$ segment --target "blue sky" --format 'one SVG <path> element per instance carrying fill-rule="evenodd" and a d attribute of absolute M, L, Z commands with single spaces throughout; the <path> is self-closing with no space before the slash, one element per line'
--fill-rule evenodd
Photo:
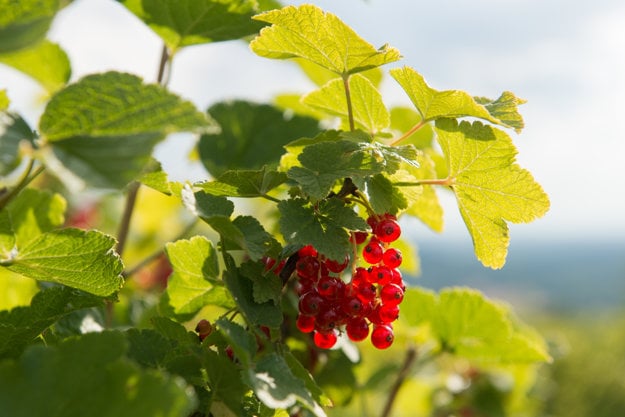
<path fill-rule="evenodd" d="M 470 2 L 447 0 L 428 1 L 394 0 L 326 0 L 312 2 L 336 14 L 373 45 L 391 44 L 402 52 L 404 59 L 388 68 L 406 65 L 414 67 L 437 89 L 463 89 L 475 95 L 496 97 L 504 90 L 510 90 L 529 101 L 521 109 L 526 121 L 526 128 L 521 135 L 511 134 L 519 150 L 518 163 L 531 171 L 551 197 L 552 208 L 546 217 L 530 225 L 512 225 L 512 241 L 518 236 L 625 239 L 625 201 L 623 165 L 625 138 L 620 128 L 625 90 L 625 3 L 621 0 L 601 0 L 593 2 L 554 0 L 474 0 Z M 89 73 L 116 69 L 134 73 L 154 81 L 161 45 L 157 37 L 113 0 L 77 0 L 59 15 L 48 37 L 61 44 L 71 57 L 74 80 Z M 268 101 L 277 93 L 312 90 L 313 86 L 292 64 L 256 57 L 242 41 L 186 48 L 175 60 L 170 88 L 204 108 L 219 100 L 237 98 Z M 8 87 L 13 108 L 28 115 L 35 121 L 41 109 L 36 100 L 43 93 L 37 85 L 13 71 L 0 67 L 0 88 Z M 198 168 L 189 169 L 181 162 L 192 144 L 191 138 L 181 137 L 159 148 L 159 155 L 175 177 L 197 179 L 205 174 Z M 447 236 L 466 236 L 452 198 L 444 197 Z M 388 105 L 408 104 L 408 100 L 390 78 L 383 85 L 384 99 Z"/>

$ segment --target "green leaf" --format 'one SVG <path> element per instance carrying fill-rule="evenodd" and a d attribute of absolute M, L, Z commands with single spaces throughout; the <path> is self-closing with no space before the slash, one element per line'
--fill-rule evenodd
<path fill-rule="evenodd" d="M 422 118 L 427 121 L 443 118 L 474 117 L 483 119 L 495 124 L 520 130 L 523 122 L 509 115 L 513 113 L 520 118 L 515 107 L 525 101 L 516 98 L 512 99 L 505 93 L 506 97 L 496 104 L 485 99 L 478 99 L 481 103 L 489 104 L 490 108 L 485 107 L 464 91 L 454 90 L 437 91 L 429 86 L 423 77 L 412 68 L 406 67 L 390 70 L 390 73 L 405 91 L 419 112 Z M 495 117 L 502 115 L 506 120 Z"/>
<path fill-rule="evenodd" d="M 198 145 L 199 155 L 204 166 L 216 178 L 228 170 L 258 170 L 264 166 L 273 167 L 277 165 L 284 150 L 283 146 L 296 138 L 315 136 L 319 131 L 318 122 L 314 119 L 308 117 L 296 116 L 289 118 L 280 110 L 272 106 L 264 104 L 255 104 L 243 101 L 217 103 L 207 110 L 221 126 L 221 133 L 202 135 Z"/>
<path fill-rule="evenodd" d="M 191 212 L 205 221 L 207 221 L 214 217 L 220 217 L 229 218 L 232 214 L 234 210 L 234 204 L 229 200 L 221 196 L 216 196 L 202 191 L 194 192 L 189 188 L 184 188 L 182 194 L 183 203 Z"/>
<path fill-rule="evenodd" d="M 458 123 L 450 118 L 436 121 L 436 129 L 438 141 L 448 161 L 449 171 L 448 183 L 456 195 L 460 212 L 473 240 L 476 256 L 484 265 L 493 268 L 500 268 L 504 265 L 509 241 L 507 222 L 518 223 L 529 222 L 545 214 L 549 208 L 549 200 L 542 188 L 533 178 L 530 173 L 515 163 L 516 150 L 509 136 L 504 132 L 478 122 L 471 124 L 467 122 Z"/>
<path fill-rule="evenodd" d="M 10 52 L 0 53 L 0 62 L 10 66 L 28 75 L 41 84 L 48 92 L 52 93 L 63 87 L 69 80 L 71 73 L 71 69 L 69 59 L 67 55 L 59 45 L 46 40 L 24 49 Z"/>
<path fill-rule="evenodd" d="M 304 147 L 302 152 L 297 156 L 301 166 L 291 167 L 287 173 L 288 177 L 299 183 L 305 193 L 316 199 L 325 198 L 335 185 L 337 181 L 345 178 L 360 179 L 383 172 L 391 174 L 396 171 L 403 162 L 415 164 L 418 155 L 417 151 L 412 145 L 408 146 L 391 147 L 376 143 L 355 142 L 350 140 L 341 140 L 337 141 L 323 141 Z"/>
<path fill-rule="evenodd" d="M 12 225 L 10 214 L 8 210 L 0 210 L 0 262 L 10 258 L 14 249 L 16 241 L 14 231 Z"/>
<path fill-rule="evenodd" d="M 352 112 L 355 128 L 363 130 L 375 136 L 390 125 L 390 116 L 382 100 L 381 94 L 367 78 L 359 74 L 356 74 L 349 79 L 349 88 L 352 106 Z M 335 79 L 324 85 L 321 89 L 312 92 L 301 98 L 303 103 L 330 115 L 340 117 L 343 127 L 349 127 L 349 116 L 344 83 L 342 79 Z"/>
<path fill-rule="evenodd" d="M 408 207 L 408 202 L 406 198 L 403 194 L 400 188 L 396 187 L 388 178 L 381 174 L 377 174 L 368 178 L 366 182 L 367 189 L 367 193 L 369 197 L 369 201 L 373 209 L 377 213 L 387 213 L 396 214 L 400 211 Z"/>
<path fill-rule="evenodd" d="M 255 1 L 247 0 L 165 0 L 159 1 L 119 0 L 122 4 L 143 21 L 164 40 L 168 48 L 174 52 L 183 47 L 192 45 L 237 39 L 257 33 L 264 25 L 251 19 L 257 10 Z"/>
<path fill-rule="evenodd" d="M 0 112 L 0 175 L 7 175 L 19 166 L 22 159 L 20 152 L 20 142 L 24 140 L 33 143 L 35 139 L 35 135 L 26 121 L 20 116 L 16 114 L 4 113 Z"/>
<path fill-rule="evenodd" d="M 219 355 L 212 351 L 208 350 L 205 354 L 205 359 L 203 364 L 207 374 L 211 395 L 211 403 L 214 404 L 219 400 L 229 408 L 231 415 L 237 416 L 242 415 L 242 400 L 249 388 L 243 383 L 239 369 L 229 358 L 224 355 Z M 218 415 L 228 415 L 230 414 L 224 413 Z"/>
<path fill-rule="evenodd" d="M 253 291 L 253 283 L 237 270 L 232 269 L 224 271 L 223 279 L 227 287 L 235 301 L 238 308 L 245 317 L 247 322 L 253 325 L 265 325 L 269 327 L 277 327 L 282 323 L 283 317 L 280 307 L 271 302 L 258 303 L 254 300 Z"/>
<path fill-rule="evenodd" d="M 490 300 L 477 291 L 465 288 L 453 288 L 441 290 L 439 297 L 427 290 L 412 288 L 407 291 L 405 297 L 406 303 L 402 303 L 402 319 L 413 325 L 430 324 L 430 328 L 444 349 L 456 355 L 485 362 L 504 363 L 516 363 L 543 362 L 551 360 L 544 341 L 534 332 L 515 318 L 507 307 Z"/>
<path fill-rule="evenodd" d="M 524 128 L 524 122 L 522 117 L 518 111 L 518 106 L 525 103 L 526 101 L 517 97 L 512 92 L 504 91 L 498 99 L 494 100 L 482 97 L 475 97 L 476 102 L 484 106 L 492 116 L 502 121 L 504 125 L 512 127 L 518 132 Z"/>
<path fill-rule="evenodd" d="M 209 240 L 201 236 L 195 236 L 188 240 L 179 240 L 175 242 L 166 244 L 166 252 L 173 269 L 173 273 L 168 282 L 167 293 L 169 297 L 169 302 L 176 314 L 195 313 L 205 306 L 210 304 L 228 308 L 234 305 L 222 283 L 219 279 L 219 269 L 216 251 Z"/>
<path fill-rule="evenodd" d="M 222 174 L 214 181 L 195 183 L 194 186 L 201 189 L 206 192 L 215 196 L 238 197 L 250 198 L 255 197 L 263 197 L 267 196 L 268 192 L 286 182 L 287 179 L 286 174 L 272 170 L 271 171 L 264 167 L 259 170 L 245 170 L 227 171 Z"/>
<path fill-rule="evenodd" d="M 21 49 L 38 42 L 43 39 L 49 28 L 53 18 L 59 8 L 59 0 L 22 0 L 18 1 L 2 0 L 0 2 L 0 34 L 0 53 Z"/>
<path fill-rule="evenodd" d="M 29 305 L 34 295 L 40 291 L 36 280 L 26 279 L 20 275 L 7 270 L 4 268 L 0 268 L 0 310 L 9 310 L 19 306 L 25 306 Z M 0 256 L 2 256 L 2 249 L 0 249 Z M 0 239 L 2 238 L 0 233 Z"/>
<path fill-rule="evenodd" d="M 253 336 L 240 325 L 224 318 L 220 318 L 216 323 L 218 329 L 228 343 L 232 347 L 235 357 L 245 366 L 249 366 L 257 350 L 257 345 Z"/>
<path fill-rule="evenodd" d="M 302 5 L 300 6 L 290 6 L 260 14 L 254 18 L 273 25 L 261 30 L 260 35 L 250 43 L 250 48 L 257 54 L 264 57 L 276 59 L 303 58 L 315 63 L 339 75 L 347 75 L 383 65 L 400 59 L 400 54 L 398 50 L 385 44 L 379 50 L 361 38 L 348 26 L 333 14 L 326 12 L 313 5 Z"/>
<path fill-rule="evenodd" d="M 443 213 L 443 209 L 440 203 L 434 187 L 428 184 L 416 186 L 412 185 L 408 185 L 401 188 L 405 196 L 415 189 L 420 189 L 418 198 L 412 199 L 406 211 L 407 214 L 417 217 L 426 225 L 436 232 L 442 232 L 444 223 Z M 430 156 L 433 151 L 429 150 L 423 153 L 420 159 L 421 165 L 419 169 L 410 169 L 409 172 L 416 180 L 431 179 L 437 178 L 435 163 Z M 393 181 L 396 182 L 401 179 L 393 176 Z"/>
<path fill-rule="evenodd" d="M 154 145 L 170 133 L 185 131 L 204 131 L 214 127 L 214 122 L 195 109 L 194 105 L 181 99 L 160 86 L 143 84 L 140 78 L 129 74 L 113 72 L 87 76 L 58 92 L 48 104 L 40 120 L 39 129 L 45 142 L 53 151 L 57 159 L 78 178 L 95 186 L 107 188 L 120 188 L 139 176 L 151 160 L 150 156 Z M 63 177 L 64 169 L 49 155 L 46 164 Z"/>
<path fill-rule="evenodd" d="M 253 297 L 255 302 L 260 303 L 271 301 L 278 306 L 282 295 L 282 281 L 277 275 L 272 272 L 265 270 L 265 264 L 262 262 L 254 262 L 248 261 L 240 265 L 240 273 L 253 282 Z"/>
<path fill-rule="evenodd" d="M 312 207 L 303 199 L 293 199 L 283 201 L 277 205 L 281 215 L 280 220 L 280 229 L 287 243 L 299 246 L 312 245 L 322 254 L 331 259 L 339 260 L 344 258 L 351 250 L 349 230 L 366 230 L 368 226 L 364 220 L 356 214 L 352 208 L 345 206 L 341 200 L 334 198 L 320 201 L 316 207 Z"/>
<path fill-rule="evenodd" d="M 64 215 L 67 205 L 65 199 L 59 194 L 54 194 L 49 191 L 28 188 L 23 190 L 16 198 L 11 201 L 7 208 L 10 215 L 13 230 L 15 234 L 16 243 L 19 249 L 44 232 L 48 232 L 63 224 L 65 219 Z"/>
<path fill-rule="evenodd" d="M 332 80 L 336 79 L 339 75 L 306 59 L 295 58 L 294 60 L 300 68 L 308 77 L 312 81 L 318 86 L 320 87 Z M 383 77 L 383 72 L 380 67 L 375 67 L 359 73 L 367 78 L 375 87 L 379 87 Z"/>
<path fill-rule="evenodd" d="M 128 352 L 128 356 L 139 364 L 143 366 L 156 368 L 162 366 L 168 353 L 172 350 L 173 344 L 165 337 L 153 329 L 144 329 L 130 328 L 124 333 L 129 344 Z"/>
<path fill-rule="evenodd" d="M 331 407 L 333 404 L 330 398 L 328 398 L 314 380 L 308 369 L 305 368 L 290 351 L 286 351 L 282 354 L 285 360 L 294 376 L 304 382 L 307 389 L 313 397 L 316 402 L 325 407 Z"/>
<path fill-rule="evenodd" d="M 307 389 L 303 381 L 295 376 L 290 369 L 283 357 L 275 353 L 271 353 L 262 357 L 256 364 L 255 368 L 250 369 L 244 376 L 250 386 L 252 386 L 257 397 L 266 405 L 271 408 L 288 408 L 298 403 L 308 409 L 317 417 L 327 416 L 320 405 L 312 398 L 311 394 Z"/>
<path fill-rule="evenodd" d="M 9 100 L 5 89 L 1 89 L 3 90 L 0 90 L 0 112 L 2 112 L 6 110 L 9 106 L 10 100 Z"/>
<path fill-rule="evenodd" d="M 180 195 L 184 186 L 180 182 L 170 181 L 166 172 L 162 168 L 161 163 L 155 159 L 152 159 L 147 167 L 146 166 L 145 172 L 139 179 L 140 182 L 145 185 L 166 195 Z"/>
<path fill-rule="evenodd" d="M 3 412 L 14 417 L 48 416 L 79 417 L 88 415 L 96 417 L 114 416 L 125 417 L 137 416 L 154 417 L 181 417 L 189 415 L 197 403 L 192 391 L 180 378 L 171 377 L 161 372 L 143 370 L 124 357 L 128 345 L 122 332 L 104 332 L 87 334 L 66 340 L 56 347 L 34 346 L 28 349 L 19 360 L 3 362 L 0 366 L 0 402 L 3 406 Z M 24 396 L 25 391 L 30 395 Z"/>
<path fill-rule="evenodd" d="M 44 233 L 39 235 L 20 248 L 16 255 L 3 263 L 9 270 L 37 280 L 56 282 L 100 296 L 108 296 L 119 290 L 123 283 L 123 279 L 120 275 L 124 267 L 120 258 L 114 251 L 115 239 L 98 231 L 86 231 L 68 228 Z"/>
<path fill-rule="evenodd" d="M 33 297 L 29 306 L 17 307 L 9 311 L 0 311 L 0 357 L 16 357 L 21 353 L 25 346 L 31 343 L 45 330 L 57 321 L 75 311 L 91 307 L 103 305 L 103 299 L 66 287 L 59 286 L 42 290 Z"/>

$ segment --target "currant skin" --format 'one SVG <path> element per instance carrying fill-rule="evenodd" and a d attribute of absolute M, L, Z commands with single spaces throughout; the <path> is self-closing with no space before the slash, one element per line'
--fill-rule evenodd
<path fill-rule="evenodd" d="M 303 246 L 294 257 L 294 272 L 297 278 L 295 288 L 298 299 L 298 314 L 295 325 L 303 333 L 310 333 L 315 346 L 321 349 L 333 348 L 343 332 L 352 342 L 360 342 L 370 338 L 372 344 L 379 349 L 386 349 L 392 345 L 394 338 L 392 323 L 399 317 L 399 306 L 403 300 L 405 287 L 401 273 L 398 268 L 403 261 L 401 251 L 390 246 L 402 233 L 394 215 L 387 214 L 370 216 L 367 221 L 374 233 L 352 232 L 352 242 L 359 250 L 365 265 L 352 267 L 351 280 L 346 280 L 347 270 L 352 260 L 347 256 L 340 260 L 330 259 L 322 255 L 311 245 Z M 281 267 L 269 260 L 266 264 L 268 269 Z"/>

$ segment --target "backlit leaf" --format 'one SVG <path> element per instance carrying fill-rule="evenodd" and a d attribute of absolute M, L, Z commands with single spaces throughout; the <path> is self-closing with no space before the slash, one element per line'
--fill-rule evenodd
<path fill-rule="evenodd" d="M 357 35 L 353 30 L 334 15 L 324 11 L 316 6 L 307 4 L 299 6 L 290 6 L 256 15 L 255 19 L 272 24 L 270 27 L 263 28 L 258 36 L 250 44 L 251 49 L 260 56 L 276 59 L 301 58 L 311 61 L 337 74 L 345 75 L 362 71 L 396 61 L 401 58 L 398 49 L 385 45 L 377 49 Z"/>
<path fill-rule="evenodd" d="M 515 163 L 516 150 L 509 136 L 504 132 L 478 122 L 472 124 L 465 121 L 459 124 L 453 119 L 441 119 L 436 122 L 437 139 L 448 161 L 449 171 L 448 181 L 456 196 L 460 212 L 473 240 L 476 256 L 484 265 L 493 268 L 500 268 L 504 265 L 509 241 L 508 228 L 506 222 L 521 223 L 529 222 L 544 215 L 549 208 L 549 200 L 542 188 L 533 178 L 530 173 Z"/>
<path fill-rule="evenodd" d="M 306 59 L 296 58 L 294 60 L 301 69 L 308 77 L 312 81 L 318 86 L 320 87 L 332 80 L 340 76 L 339 75 Z M 378 66 L 359 73 L 366 77 L 375 87 L 379 87 L 383 77 L 383 71 Z"/>
<path fill-rule="evenodd" d="M 108 296 L 119 290 L 123 283 L 121 275 L 123 265 L 120 258 L 114 251 L 115 239 L 98 231 L 88 231 L 69 228 L 47 232 L 39 235 L 20 248 L 12 258 L 3 264 L 12 271 L 34 279 L 59 283 L 100 296 Z"/>
<path fill-rule="evenodd" d="M 257 10 L 255 1 L 247 0 L 169 0 L 153 1 L 131 0 L 119 0 L 122 4 L 143 21 L 164 40 L 170 50 L 175 51 L 185 46 L 238 39 L 258 32 L 264 25 L 251 19 Z"/>
<path fill-rule="evenodd" d="M 363 130 L 374 135 L 387 128 L 390 123 L 390 116 L 382 100 L 381 94 L 367 78 L 359 73 L 349 78 L 349 88 L 351 100 L 353 117 L 355 128 Z M 302 98 L 303 103 L 334 116 L 340 117 L 344 127 L 349 127 L 348 116 L 348 108 L 343 80 L 339 78 L 329 82 L 320 89 L 312 92 Z"/>
<path fill-rule="evenodd" d="M 486 120 L 492 123 L 520 130 L 523 125 L 522 120 L 516 109 L 517 105 L 525 102 L 507 92 L 494 102 L 487 99 L 476 99 L 464 91 L 458 90 L 451 90 L 439 91 L 432 88 L 428 85 L 423 77 L 412 68 L 406 67 L 390 70 L 390 73 L 405 91 L 419 112 L 422 118 L 427 121 L 443 118 L 474 117 Z"/>
<path fill-rule="evenodd" d="M 20 115 L 9 113 L 2 113 L 0 109 L 0 175 L 6 175 L 13 171 L 20 163 L 22 159 L 19 148 L 21 141 L 34 142 L 35 136 L 32 130 L 26 121 Z"/>
<path fill-rule="evenodd" d="M 3 89 L 1 90 L 0 91 L 0 111 L 5 111 L 8 107 L 10 102 L 6 93 L 6 91 L 7 90 Z"/>
<path fill-rule="evenodd" d="M 209 240 L 201 236 L 195 236 L 188 240 L 180 240 L 166 244 L 166 252 L 173 269 L 173 273 L 168 281 L 167 292 L 169 299 L 169 303 L 177 314 L 195 313 L 206 305 L 211 304 L 227 307 L 231 307 L 233 303 L 219 278 L 219 269 L 216 251 Z"/>
<path fill-rule="evenodd" d="M 18 248 L 25 246 L 30 241 L 41 234 L 50 231 L 63 224 L 65 219 L 64 215 L 67 203 L 61 195 L 43 190 L 28 188 L 23 190 L 16 198 L 11 201 L 7 208 L 9 213 Z"/>
<path fill-rule="evenodd" d="M 30 76 L 42 85 L 48 92 L 52 93 L 58 90 L 66 84 L 70 77 L 71 73 L 70 63 L 66 53 L 56 44 L 46 40 L 27 48 L 5 53 L 0 53 L 0 62 L 10 66 Z"/>

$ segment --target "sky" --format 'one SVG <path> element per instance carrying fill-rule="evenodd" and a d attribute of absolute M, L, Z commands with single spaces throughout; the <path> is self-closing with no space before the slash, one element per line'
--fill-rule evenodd
<path fill-rule="evenodd" d="M 388 43 L 400 50 L 404 58 L 384 69 L 408 65 L 424 75 L 429 84 L 436 89 L 461 89 L 477 96 L 496 97 L 506 89 L 529 101 L 520 108 L 527 126 L 520 135 L 510 133 L 519 150 L 518 163 L 530 171 L 550 196 L 552 207 L 546 217 L 526 225 L 511 225 L 511 236 L 550 238 L 625 240 L 625 199 L 623 165 L 625 138 L 619 126 L 625 89 L 625 4 L 622 0 L 600 0 L 590 3 L 577 0 L 474 0 L 470 2 L 455 0 L 420 1 L 412 0 L 326 0 L 311 2 L 337 15 L 365 39 L 376 46 Z M 89 73 L 116 69 L 140 75 L 147 81 L 155 80 L 161 45 L 159 38 L 121 6 L 112 0 L 77 0 L 58 15 L 49 34 L 50 39 L 61 44 L 71 59 L 74 81 Z M 315 88 L 292 63 L 261 58 L 251 53 L 244 42 L 235 41 L 190 47 L 180 52 L 173 65 L 170 88 L 202 109 L 223 99 L 246 99 L 268 103 L 274 95 L 287 92 L 307 92 Z M 33 82 L 8 68 L 0 67 L 0 88 L 7 88 L 13 109 L 26 115 L 34 124 L 43 107 L 37 102 L 43 91 Z M 183 160 L 194 143 L 191 137 L 178 136 L 157 148 L 157 156 L 175 179 L 202 179 L 206 175 L 202 169 L 190 166 Z M 442 194 L 446 215 L 446 234 L 468 238 L 452 197 Z M 408 99 L 390 77 L 386 77 L 381 89 L 387 105 L 409 105 Z M 427 238 L 431 233 L 415 223 L 408 223 Z"/>

